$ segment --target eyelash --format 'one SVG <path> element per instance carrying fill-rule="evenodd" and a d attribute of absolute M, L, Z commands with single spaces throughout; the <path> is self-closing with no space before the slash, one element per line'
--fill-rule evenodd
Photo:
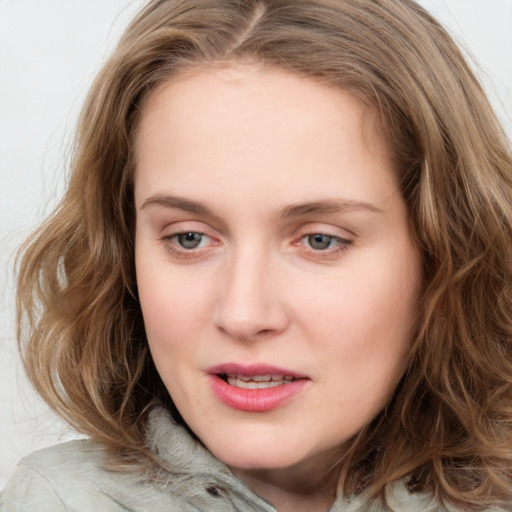
<path fill-rule="evenodd" d="M 341 253 L 347 250 L 353 242 L 351 240 L 327 233 L 320 232 L 315 232 L 302 234 L 298 242 L 295 242 L 294 245 L 302 245 L 308 253 L 310 255 L 316 258 L 322 258 L 327 259 L 334 258 Z M 315 249 L 305 245 L 306 241 L 312 237 L 319 236 L 328 237 L 331 243 L 333 240 L 337 245 L 334 247 L 322 249 Z"/>
<path fill-rule="evenodd" d="M 333 258 L 342 252 L 348 250 L 349 246 L 353 243 L 352 241 L 335 235 L 319 231 L 302 234 L 297 242 L 293 242 L 292 245 L 304 247 L 308 255 L 317 258 L 322 258 L 326 259 Z M 179 237 L 186 235 L 193 235 L 202 237 L 198 244 L 203 243 L 204 237 L 213 241 L 213 239 L 204 233 L 199 231 L 194 231 L 190 230 L 176 233 L 162 237 L 162 241 L 168 251 L 171 255 L 180 259 L 194 258 L 198 256 L 197 251 L 203 248 L 202 246 L 187 248 L 182 246 L 178 241 Z M 307 240 L 316 236 L 322 236 L 329 239 L 329 245 L 334 241 L 337 245 L 334 247 L 328 247 L 324 249 L 316 249 L 306 246 Z M 217 241 L 214 245 L 218 245 Z"/>
<path fill-rule="evenodd" d="M 196 231 L 189 230 L 191 231 L 185 231 L 162 237 L 162 241 L 169 253 L 175 257 L 182 259 L 184 259 L 197 256 L 193 253 L 199 248 L 186 248 L 182 246 L 180 247 L 177 240 L 180 236 L 189 235 L 198 235 L 203 237 L 212 238 L 202 232 Z M 200 245 L 203 241 L 203 238 L 201 238 Z M 199 247 L 200 250 L 203 247 Z"/>

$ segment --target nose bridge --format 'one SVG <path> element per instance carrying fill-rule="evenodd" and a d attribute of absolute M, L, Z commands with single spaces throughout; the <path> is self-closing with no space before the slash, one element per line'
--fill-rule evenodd
<path fill-rule="evenodd" d="M 220 291 L 216 314 L 216 320 L 218 327 L 232 336 L 239 339 L 253 338 L 259 334 L 277 332 L 283 329 L 287 322 L 285 307 L 282 303 L 280 293 L 272 278 L 275 273 L 275 262 L 262 248 L 248 245 L 235 248 L 225 263 L 223 284 Z"/>

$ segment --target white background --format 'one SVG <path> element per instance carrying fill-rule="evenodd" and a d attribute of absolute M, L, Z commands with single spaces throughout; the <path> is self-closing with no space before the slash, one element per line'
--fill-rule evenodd
<path fill-rule="evenodd" d="M 62 192 L 66 167 L 66 157 L 78 111 L 91 80 L 129 20 L 144 2 L 140 0 L 0 0 L 0 385 L 0 490 L 13 470 L 18 459 L 33 450 L 73 437 L 73 432 L 55 418 L 32 392 L 22 373 L 17 356 L 13 328 L 13 254 L 17 246 L 51 209 Z M 510 136 L 512 131 L 512 0 L 422 0 L 422 4 L 426 6 L 447 25 L 456 38 L 472 57 L 474 65 L 488 90 L 500 118 Z"/>

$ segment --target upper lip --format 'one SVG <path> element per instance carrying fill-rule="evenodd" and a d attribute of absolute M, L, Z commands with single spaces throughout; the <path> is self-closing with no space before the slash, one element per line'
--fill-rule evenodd
<path fill-rule="evenodd" d="M 309 377 L 302 373 L 297 372 L 293 370 L 263 363 L 249 364 L 250 365 L 232 362 L 228 362 L 213 366 L 207 369 L 207 373 L 213 375 L 226 374 L 224 375 L 256 376 L 266 375 L 279 376 L 290 376 L 296 379 L 308 379 Z"/>

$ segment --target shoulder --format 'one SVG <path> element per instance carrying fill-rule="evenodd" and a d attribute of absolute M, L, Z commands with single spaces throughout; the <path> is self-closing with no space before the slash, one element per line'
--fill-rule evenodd
<path fill-rule="evenodd" d="M 437 499 L 432 494 L 421 492 L 412 493 L 407 489 L 406 478 L 388 485 L 386 489 L 386 502 L 390 510 L 394 512 L 415 512 L 420 510 L 426 512 L 463 512 L 466 510 L 448 503 L 441 505 Z M 486 509 L 486 512 L 506 512 L 504 508 L 492 508 Z"/>
<path fill-rule="evenodd" d="M 385 505 L 381 500 L 373 501 L 366 491 L 358 495 L 345 498 L 341 496 L 329 512 L 439 512 L 465 512 L 467 508 L 460 508 L 448 503 L 442 504 L 439 501 L 433 494 L 426 492 L 409 492 L 407 484 L 407 478 L 388 484 L 385 489 Z M 512 508 L 488 508 L 484 512 L 506 512 Z"/>
<path fill-rule="evenodd" d="M 66 443 L 43 449 L 33 453 L 21 460 L 3 492 L 0 502 L 2 512 L 18 512 L 33 510 L 40 512 L 59 512 L 71 509 L 81 511 L 84 507 L 79 503 L 87 503 L 94 504 L 99 511 L 107 509 L 101 507 L 103 499 L 100 492 L 94 482 L 102 472 L 101 465 L 104 458 L 104 451 L 100 445 L 86 440 L 79 440 Z M 109 510 L 123 510 L 116 508 L 110 508 Z"/>
<path fill-rule="evenodd" d="M 1 510 L 7 512 L 13 511 L 36 510 L 43 512 L 49 511 L 58 512 L 67 510 L 66 503 L 66 498 L 61 491 L 63 487 L 68 487 L 69 479 L 77 476 L 75 470 L 70 471 L 71 464 L 75 464 L 77 459 L 89 466 L 95 463 L 86 456 L 87 451 L 94 452 L 99 447 L 87 441 L 74 441 L 35 452 L 21 460 L 3 492 L 0 501 Z"/>
<path fill-rule="evenodd" d="M 178 497 L 164 493 L 158 487 L 148 482 L 141 473 L 121 473 L 109 471 L 103 467 L 107 459 L 107 453 L 102 445 L 88 440 L 79 440 L 58 445 L 35 452 L 21 460 L 13 476 L 9 481 L 0 498 L 0 512 L 64 512 L 68 511 L 79 512 L 140 512 L 150 510 L 158 512 L 165 510 L 171 512 L 182 510 L 189 510 Z"/>
<path fill-rule="evenodd" d="M 75 475 L 69 470 L 78 466 L 88 470 L 100 468 L 106 460 L 106 454 L 105 450 L 101 444 L 88 440 L 75 440 L 46 448 L 36 451 L 25 457 L 20 461 L 19 465 L 29 468 L 37 472 L 42 471 L 50 478 L 57 476 L 60 478 L 65 477 L 71 478 Z"/>

